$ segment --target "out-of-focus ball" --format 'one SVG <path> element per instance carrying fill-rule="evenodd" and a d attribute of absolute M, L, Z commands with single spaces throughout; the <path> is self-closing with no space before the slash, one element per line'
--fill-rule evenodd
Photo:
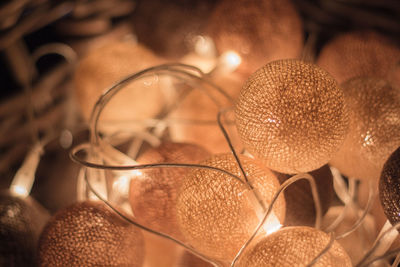
<path fill-rule="evenodd" d="M 284 228 L 274 233 L 259 240 L 254 246 L 247 249 L 239 260 L 237 265 L 245 267 L 274 266 L 304 266 L 308 264 L 328 245 L 330 238 L 328 234 L 313 228 L 302 226 L 304 227 L 290 227 Z M 329 266 L 352 266 L 350 259 L 343 247 L 335 240 L 332 246 L 313 266 L 318 266 L 322 267 Z"/>
<path fill-rule="evenodd" d="M 344 82 L 351 78 L 359 76 L 372 76 L 382 78 L 386 78 L 391 75 L 394 68 L 400 60 L 400 49 L 396 44 L 386 37 L 377 33 L 368 31 L 366 32 L 352 32 L 343 34 L 338 36 L 324 46 L 317 60 L 317 64 L 328 71 L 339 83 Z"/>
<path fill-rule="evenodd" d="M 336 82 L 328 73 L 315 65 L 297 60 L 280 60 L 269 63 L 255 72 L 246 82 L 241 91 L 235 108 L 237 129 L 244 145 L 254 156 L 260 159 L 271 169 L 284 173 L 290 173 L 307 172 L 318 168 L 327 163 L 342 144 L 348 129 L 348 116 L 343 94 Z"/>
<path fill-rule="evenodd" d="M 169 234 L 177 238 L 182 239 L 177 223 L 176 214 L 176 198 L 184 178 L 189 169 L 187 168 L 153 168 L 155 169 L 141 170 L 142 174 L 132 179 L 130 186 L 130 193 L 129 197 L 132 210 L 138 222 L 154 230 Z M 210 156 L 210 153 L 203 148 L 194 144 L 182 143 L 163 143 L 158 147 L 149 149 L 137 159 L 139 164 L 162 163 L 179 163 L 192 164 L 201 161 Z"/>
<path fill-rule="evenodd" d="M 345 82 L 342 86 L 349 111 L 349 122 L 350 120 L 349 132 L 339 152 L 335 155 L 330 163 L 337 168 L 346 176 L 361 179 L 378 179 L 384 163 L 389 156 L 400 144 L 400 136 L 398 133 L 400 130 L 400 91 L 391 87 L 386 81 L 374 78 L 360 77 Z"/>
<path fill-rule="evenodd" d="M 49 221 L 42 234 L 39 241 L 39 266 L 133 266 L 137 267 L 142 266 L 144 254 L 143 236 L 138 228 L 123 220 L 105 206 L 103 203 L 86 201 L 86 202 L 77 203 L 59 212 Z"/>
<path fill-rule="evenodd" d="M 50 215 L 35 201 L 29 197 L 24 199 L 11 195 L 8 193 L 0 193 L 0 266 L 35 266 L 38 238 Z"/>
<path fill-rule="evenodd" d="M 259 1 L 255 0 L 236 1 L 222 0 L 215 9 L 208 23 L 207 33 L 214 39 L 217 49 L 221 53 L 232 50 L 238 53 L 242 58 L 242 62 L 237 71 L 249 75 L 267 63 L 274 60 L 299 57 L 303 47 L 303 33 L 301 20 L 290 0 L 263 0 Z"/>
<path fill-rule="evenodd" d="M 233 102 L 215 90 L 209 90 L 206 92 L 200 88 L 194 88 L 169 116 L 175 122 L 170 125 L 171 138 L 177 142 L 188 142 L 201 145 L 213 153 L 221 153 L 229 151 L 229 146 L 217 123 L 217 115 L 220 108 L 227 108 L 232 106 Z M 233 73 L 230 75 L 222 75 L 215 77 L 212 81 L 229 95 L 232 99 L 236 99 L 242 85 L 242 79 Z M 230 136 L 233 141 L 238 141 L 237 133 L 235 132 L 232 114 L 227 113 L 222 117 L 228 120 L 223 120 L 225 128 L 229 131 Z M 220 106 L 218 107 L 214 101 L 214 99 Z"/>
<path fill-rule="evenodd" d="M 381 175 L 379 185 L 379 193 L 381 204 L 386 216 L 392 225 L 394 225 L 400 222 L 400 148 L 397 148 L 390 156 L 384 165 Z"/>
<path fill-rule="evenodd" d="M 142 0 L 138 2 L 132 17 L 133 21 L 133 27 L 139 41 L 144 44 L 158 54 L 164 57 L 175 59 L 183 56 L 192 50 L 195 42 L 195 37 L 202 33 L 204 26 L 214 7 L 217 1 L 213 0 L 172 0 L 168 1 L 158 0 Z"/>
<path fill-rule="evenodd" d="M 316 213 L 314 200 L 311 189 L 310 184 L 307 180 L 299 180 L 287 188 L 284 192 L 286 203 L 286 213 L 284 225 L 287 226 L 299 226 L 297 225 L 311 226 L 315 226 Z M 324 165 L 324 166 L 309 173 L 313 177 L 316 184 L 321 204 L 322 216 L 327 212 L 330 207 L 334 195 L 333 186 L 333 177 L 328 165 Z M 280 173 L 276 173 L 277 177 L 281 184 L 291 177 L 290 175 Z"/>
<path fill-rule="evenodd" d="M 222 261 L 230 261 L 252 234 L 259 222 L 257 213 L 261 208 L 257 202 L 248 200 L 252 193 L 247 186 L 228 175 L 218 171 L 206 169 L 193 169 L 186 177 L 183 183 L 177 199 L 177 216 L 180 229 L 188 243 L 201 253 L 215 259 Z M 240 156 L 241 162 L 249 180 L 258 191 L 260 196 L 267 205 L 279 187 L 279 182 L 274 174 L 259 162 L 248 157 Z M 239 167 L 232 154 L 228 153 L 213 156 L 199 164 L 220 168 L 238 176 L 243 180 Z M 283 222 L 285 214 L 285 201 L 282 194 L 275 205 L 273 211 L 278 219 Z"/>
<path fill-rule="evenodd" d="M 211 267 L 214 266 L 210 263 L 206 261 L 205 261 L 191 253 L 187 251 L 184 251 L 182 254 L 177 266 L 178 267 Z"/>
<path fill-rule="evenodd" d="M 127 76 L 148 67 L 159 64 L 160 60 L 147 49 L 139 44 L 127 41 L 125 42 L 114 42 L 92 51 L 79 63 L 74 76 L 75 91 L 82 114 L 85 119 L 89 121 L 92 110 L 99 97 L 110 87 Z M 156 76 L 130 83 L 114 96 L 104 109 L 100 117 L 101 122 L 100 126 L 112 128 L 110 123 L 118 121 L 132 121 L 131 125 L 135 125 L 133 121 L 142 119 L 151 118 L 157 114 L 162 108 L 165 102 L 162 89 Z"/>

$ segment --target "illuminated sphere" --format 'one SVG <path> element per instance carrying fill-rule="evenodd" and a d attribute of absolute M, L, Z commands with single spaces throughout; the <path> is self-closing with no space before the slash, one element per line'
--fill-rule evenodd
<path fill-rule="evenodd" d="M 35 201 L 29 197 L 24 199 L 10 195 L 9 193 L 0 193 L 0 266 L 35 266 L 37 249 L 37 243 L 39 236 L 49 217 L 49 214 Z"/>
<path fill-rule="evenodd" d="M 287 227 L 260 239 L 254 246 L 250 247 L 244 252 L 237 265 L 239 267 L 282 266 L 292 267 L 293 266 L 305 266 L 309 263 L 326 247 L 330 240 L 329 235 L 314 228 L 302 226 L 303 227 Z M 335 240 L 332 246 L 313 266 L 320 267 L 332 266 L 333 267 L 352 266 L 351 260 L 346 252 L 338 242 Z"/>
<path fill-rule="evenodd" d="M 379 186 L 379 193 L 381 204 L 386 216 L 392 225 L 394 225 L 400 222 L 400 150 L 398 147 L 390 156 L 384 165 L 380 179 Z"/>
<path fill-rule="evenodd" d="M 361 77 L 352 79 L 342 85 L 346 101 L 349 111 L 349 122 L 350 120 L 349 132 L 340 150 L 335 156 L 330 163 L 341 171 L 345 176 L 361 179 L 373 179 L 378 180 L 384 163 L 389 156 L 400 144 L 400 136 L 398 133 L 400 130 L 400 91 L 393 89 L 386 81 L 373 78 Z"/>
<path fill-rule="evenodd" d="M 176 220 L 176 200 L 179 189 L 185 176 L 189 169 L 187 168 L 154 168 L 140 171 L 144 174 L 142 176 L 133 178 L 130 185 L 130 192 L 129 196 L 131 207 L 137 221 L 142 224 L 154 230 L 169 234 L 177 238 L 181 239 L 181 235 L 178 228 Z M 140 156 L 137 160 L 139 164 L 162 163 L 196 163 L 210 156 L 210 153 L 203 148 L 194 144 L 182 143 L 163 143 L 158 147 L 149 149 Z"/>
<path fill-rule="evenodd" d="M 131 74 L 142 70 L 148 67 L 159 64 L 160 60 L 147 49 L 139 44 L 128 42 L 113 42 L 99 48 L 94 49 L 85 57 L 81 61 L 76 69 L 74 78 L 75 92 L 83 117 L 87 120 L 89 120 L 93 108 L 96 102 L 103 92 L 120 80 Z M 151 82 L 154 77 L 150 77 L 145 83 L 141 80 L 127 84 L 121 91 L 114 96 L 104 109 L 100 117 L 101 121 L 137 120 L 151 118 L 157 114 L 163 106 L 164 101 L 162 92 L 157 81 Z"/>
<path fill-rule="evenodd" d="M 290 58 L 298 58 L 302 52 L 303 44 L 303 33 L 301 20 L 290 0 L 244 0 L 238 1 L 222 0 L 217 5 L 208 23 L 207 33 L 212 37 L 215 42 L 218 51 L 221 53 L 232 50 L 238 53 L 242 58 L 242 63 L 239 68 L 238 71 L 249 75 L 265 64 L 274 60 Z"/>
<path fill-rule="evenodd" d="M 254 156 L 260 159 L 271 169 L 284 173 L 290 173 L 307 172 L 318 168 L 327 163 L 338 149 L 342 143 L 347 132 L 348 118 L 343 93 L 335 81 L 327 72 L 312 64 L 296 60 L 280 60 L 269 63 L 255 72 L 244 85 L 241 91 L 235 107 L 237 129 L 244 145 Z"/>
<path fill-rule="evenodd" d="M 351 78 L 359 76 L 367 76 L 371 75 L 375 77 L 385 78 L 390 75 L 395 66 L 400 60 L 400 49 L 396 44 L 386 37 L 377 33 L 369 31 L 363 32 L 352 32 L 339 35 L 323 47 L 317 60 L 317 64 L 328 71 L 339 83 L 344 82 Z"/>
<path fill-rule="evenodd" d="M 229 151 L 229 147 L 217 123 L 217 115 L 220 108 L 213 101 L 205 91 L 198 88 L 194 88 L 170 115 L 170 118 L 177 121 L 171 124 L 170 129 L 171 138 L 177 142 L 188 142 L 200 145 L 204 147 L 212 153 L 223 153 Z M 233 73 L 229 75 L 221 75 L 211 80 L 218 85 L 230 96 L 235 99 L 239 93 L 242 85 L 242 79 L 237 75 Z M 233 103 L 221 94 L 213 90 L 206 91 L 217 101 L 219 102 L 222 108 L 231 107 Z M 224 125 L 229 132 L 230 136 L 233 141 L 240 139 L 231 133 L 234 133 L 233 124 L 224 123 Z M 229 119 L 229 112 L 223 117 Z M 230 118 L 231 121 L 235 118 Z"/>
<path fill-rule="evenodd" d="M 248 200 L 252 195 L 247 186 L 228 175 L 220 172 L 206 169 L 193 169 L 186 177 L 183 183 L 177 199 L 177 216 L 180 229 L 187 242 L 199 252 L 221 261 L 231 261 L 240 248 L 252 234 L 259 221 L 256 212 L 262 209 L 257 202 Z M 257 161 L 248 157 L 239 156 L 248 177 L 254 187 L 259 191 L 260 195 L 266 203 L 270 203 L 273 196 L 279 187 L 279 182 L 274 174 Z M 221 168 L 244 179 L 232 154 L 228 153 L 213 156 L 199 164 Z M 283 223 L 285 214 L 285 202 L 283 194 L 278 200 L 273 210 L 279 220 Z"/>
<path fill-rule="evenodd" d="M 138 267 L 143 265 L 144 246 L 143 237 L 139 229 L 123 220 L 117 215 L 106 207 L 103 203 L 88 201 L 74 204 L 59 212 L 49 221 L 42 234 L 39 241 L 39 266 L 127 266 Z"/>
<path fill-rule="evenodd" d="M 286 213 L 284 225 L 287 226 L 299 226 L 297 225 L 311 226 L 315 226 L 316 212 L 310 184 L 307 180 L 299 180 L 287 188 L 284 192 L 286 203 Z M 309 173 L 315 180 L 321 204 L 322 216 L 327 212 L 330 207 L 334 195 L 333 184 L 333 177 L 330 169 L 328 165 L 324 165 L 324 166 Z M 286 174 L 276 173 L 277 177 L 281 184 L 293 176 Z"/>

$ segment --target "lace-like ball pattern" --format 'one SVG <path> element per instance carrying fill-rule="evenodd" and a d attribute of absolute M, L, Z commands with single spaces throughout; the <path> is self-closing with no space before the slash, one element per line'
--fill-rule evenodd
<path fill-rule="evenodd" d="M 187 176 L 182 185 L 177 202 L 177 218 L 181 231 L 188 243 L 200 252 L 212 258 L 223 261 L 231 261 L 242 245 L 246 242 L 253 232 L 259 221 L 256 212 L 259 207 L 257 202 L 249 201 L 249 195 L 253 193 L 246 186 L 230 176 L 217 171 L 205 169 L 194 169 Z M 249 180 L 259 193 L 266 203 L 270 203 L 274 194 L 279 187 L 279 182 L 274 174 L 259 162 L 244 156 L 240 156 L 241 161 Z M 217 167 L 243 178 L 239 168 L 232 154 L 215 155 L 200 164 Z M 284 222 L 285 210 L 285 202 L 283 194 L 278 200 L 273 210 L 280 221 Z"/>
<path fill-rule="evenodd" d="M 189 168 L 153 168 L 155 169 L 141 170 L 143 174 L 139 177 L 132 179 L 130 186 L 130 194 L 129 198 L 132 209 L 137 221 L 150 228 L 165 233 L 169 234 L 177 238 L 182 239 L 176 220 L 176 199 L 183 180 Z M 196 145 L 185 143 L 162 143 L 159 147 L 150 149 L 143 153 L 137 160 L 140 164 L 161 163 L 196 163 L 210 156 L 210 153 L 201 147 Z"/>
<path fill-rule="evenodd" d="M 237 265 L 243 267 L 276 266 L 288 267 L 297 266 L 305 266 L 311 262 L 328 244 L 330 240 L 329 235 L 314 228 L 306 227 L 286 227 L 274 233 L 259 240 L 255 245 L 244 252 Z M 338 242 L 335 240 L 332 246 L 327 253 L 322 256 L 313 266 L 321 267 L 330 266 L 335 267 L 352 266 L 351 261 L 346 252 Z"/>
<path fill-rule="evenodd" d="M 39 240 L 39 262 L 40 266 L 128 266 L 137 267 L 142 266 L 144 251 L 144 243 L 142 234 L 138 228 L 124 221 L 110 210 L 109 211 L 103 203 L 87 201 L 75 204 L 57 213 L 50 221 L 45 228 Z"/>
<path fill-rule="evenodd" d="M 315 65 L 297 60 L 280 60 L 269 63 L 251 75 L 243 87 L 236 104 L 236 124 L 240 136 L 245 146 L 253 155 L 262 160 L 271 169 L 284 173 L 290 173 L 307 172 L 318 168 L 327 163 L 342 143 L 347 132 L 348 118 L 343 93 L 333 78 L 325 71 Z"/>
<path fill-rule="evenodd" d="M 342 147 L 330 163 L 347 176 L 360 179 L 379 179 L 383 165 L 392 152 L 400 145 L 400 138 L 399 134 L 400 128 L 400 92 L 391 87 L 386 81 L 374 78 L 361 77 L 350 80 L 342 85 L 346 101 L 349 111 L 349 132 Z"/>

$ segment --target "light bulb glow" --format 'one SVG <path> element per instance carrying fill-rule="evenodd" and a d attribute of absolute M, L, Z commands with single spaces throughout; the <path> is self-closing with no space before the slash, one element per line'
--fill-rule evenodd
<path fill-rule="evenodd" d="M 228 72 L 232 72 L 236 70 L 239 66 L 241 64 L 242 60 L 241 56 L 236 52 L 232 50 L 229 50 L 221 55 L 220 59 L 220 63 L 224 69 Z"/>
<path fill-rule="evenodd" d="M 12 185 L 10 189 L 13 194 L 17 196 L 24 197 L 28 196 L 29 194 L 29 193 L 26 189 L 26 187 L 19 185 Z"/>

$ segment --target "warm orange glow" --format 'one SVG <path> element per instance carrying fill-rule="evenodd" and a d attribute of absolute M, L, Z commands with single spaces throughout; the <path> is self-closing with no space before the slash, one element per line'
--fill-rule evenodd
<path fill-rule="evenodd" d="M 327 245 L 330 239 L 329 235 L 321 231 L 308 227 L 286 227 L 268 236 L 259 239 L 253 246 L 248 248 L 239 260 L 237 266 L 240 267 L 278 266 L 290 267 L 293 266 L 305 266 L 311 262 Z M 320 267 L 332 266 L 333 267 L 348 267 L 352 266 L 351 261 L 346 252 L 336 240 L 332 246 L 313 266 Z"/>

